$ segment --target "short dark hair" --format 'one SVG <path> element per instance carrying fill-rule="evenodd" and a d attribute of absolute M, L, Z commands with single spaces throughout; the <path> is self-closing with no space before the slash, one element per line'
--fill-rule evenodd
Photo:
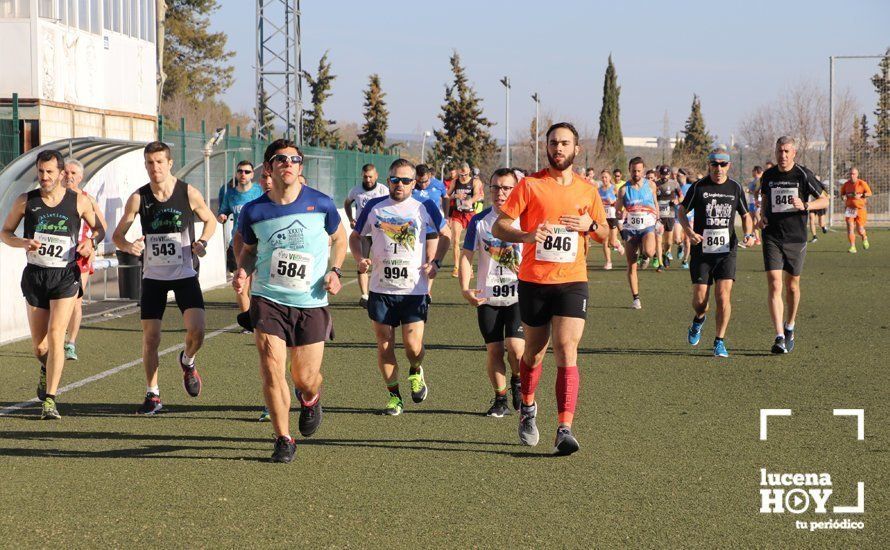
<path fill-rule="evenodd" d="M 164 152 L 168 160 L 172 160 L 172 155 L 170 147 L 166 143 L 159 141 L 154 141 L 147 144 L 143 150 L 144 156 L 160 152 Z"/>
<path fill-rule="evenodd" d="M 426 175 L 432 173 L 432 171 L 428 165 L 424 164 L 418 164 L 415 169 L 416 169 L 416 177 L 421 177 Z"/>
<path fill-rule="evenodd" d="M 406 167 L 411 168 L 415 175 L 414 177 L 416 178 L 416 170 L 415 165 L 406 159 L 402 158 L 399 158 L 392 163 L 389 168 L 389 176 L 392 177 L 394 176 L 395 172 L 398 168 Z"/>
<path fill-rule="evenodd" d="M 246 166 L 250 166 L 251 169 L 254 169 L 254 165 L 251 161 L 244 159 L 246 160 L 241 160 L 237 165 L 237 167 Z"/>
<path fill-rule="evenodd" d="M 509 176 L 513 178 L 516 183 L 518 183 L 518 179 L 513 169 L 507 168 L 499 168 L 493 172 L 489 180 L 489 184 L 495 178 Z"/>
<path fill-rule="evenodd" d="M 59 171 L 63 171 L 65 166 L 63 156 L 58 150 L 52 149 L 48 149 L 40 152 L 36 157 L 35 166 L 39 166 L 39 164 L 45 163 L 54 160 L 56 161 Z"/>
<path fill-rule="evenodd" d="M 758 172 L 762 172 L 764 171 L 762 167 L 760 165 L 756 165 L 753 167 L 753 171 Z"/>
<path fill-rule="evenodd" d="M 293 140 L 281 138 L 274 141 L 268 145 L 264 153 L 264 163 L 271 163 L 271 159 L 275 155 L 277 151 L 288 148 L 295 148 L 301 157 L 303 156 L 302 152 Z"/>
<path fill-rule="evenodd" d="M 628 164 L 628 167 L 630 167 L 637 164 L 641 164 L 645 165 L 645 163 L 642 157 L 636 156 L 631 159 Z"/>
<path fill-rule="evenodd" d="M 362 173 L 366 173 L 372 171 L 372 170 L 376 171 L 376 166 L 372 163 L 368 163 L 363 166 L 362 167 Z"/>
<path fill-rule="evenodd" d="M 545 135 L 545 139 L 549 139 L 549 135 L 554 131 L 558 129 L 563 128 L 570 130 L 574 137 L 575 145 L 579 145 L 579 134 L 575 127 L 571 123 L 567 122 L 560 122 L 554 124 L 550 126 Z"/>

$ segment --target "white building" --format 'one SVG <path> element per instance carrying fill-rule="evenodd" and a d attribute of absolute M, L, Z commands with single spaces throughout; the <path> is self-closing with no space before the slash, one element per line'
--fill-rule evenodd
<path fill-rule="evenodd" d="M 157 109 L 156 0 L 0 0 L 0 50 L 6 54 L 0 60 L 0 104 L 8 106 L 14 93 L 18 93 L 20 108 L 19 113 L 23 152 L 37 145 L 65 138 L 90 136 L 142 141 L 154 140 L 156 133 Z"/>

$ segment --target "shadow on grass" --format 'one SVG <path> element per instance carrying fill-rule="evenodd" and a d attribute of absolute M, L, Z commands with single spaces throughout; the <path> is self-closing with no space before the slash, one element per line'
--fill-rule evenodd
<path fill-rule="evenodd" d="M 69 403 L 62 400 L 57 403 L 61 414 L 65 417 L 124 417 L 128 418 L 140 416 L 136 414 L 139 403 Z M 249 412 L 258 411 L 262 406 L 230 405 L 201 405 L 181 404 L 165 405 L 159 413 L 146 418 L 149 422 L 153 417 L 162 418 L 168 416 L 191 413 L 234 412 Z M 22 409 L 3 415 L 7 417 L 30 420 L 40 420 L 37 412 L 41 406 L 39 402 L 35 402 Z M 0 402 L 0 409 L 17 404 L 14 402 Z M 228 417 L 220 417 L 221 420 L 232 420 Z M 200 416 L 201 420 L 212 418 Z"/>

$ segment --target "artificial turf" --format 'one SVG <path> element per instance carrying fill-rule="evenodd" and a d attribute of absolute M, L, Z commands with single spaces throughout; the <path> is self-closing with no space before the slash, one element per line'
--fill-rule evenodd
<path fill-rule="evenodd" d="M 184 394 L 174 352 L 161 358 L 160 382 L 165 411 L 153 419 L 133 415 L 145 392 L 141 364 L 59 395 L 60 422 L 40 422 L 37 404 L 0 417 L 0 547 L 283 547 L 371 547 L 394 546 L 461 547 L 885 547 L 888 537 L 888 379 L 890 232 L 872 231 L 872 250 L 849 256 L 843 234 L 832 233 L 809 246 L 795 352 L 786 356 L 769 355 L 773 334 L 766 306 L 766 284 L 759 250 L 741 250 L 725 359 L 712 358 L 713 316 L 707 321 L 699 348 L 690 348 L 684 340 L 691 315 L 688 271 L 642 272 L 642 311 L 632 311 L 623 269 L 604 273 L 599 249 L 591 250 L 589 317 L 579 356 L 583 383 L 574 428 L 582 450 L 569 458 L 550 457 L 555 428 L 554 365 L 549 354 L 538 393 L 541 442 L 535 449 L 518 445 L 515 414 L 501 419 L 484 418 L 491 397 L 475 315 L 446 268 L 434 286 L 424 366 L 431 396 L 419 406 L 406 399 L 405 413 L 396 418 L 377 415 L 388 397 L 377 370 L 373 336 L 354 283 L 331 300 L 337 338 L 325 350 L 322 428 L 311 439 L 298 438 L 296 459 L 289 465 L 268 463 L 273 443 L 270 425 L 256 422 L 262 404 L 253 337 L 229 331 L 209 339 L 197 358 L 205 389 L 198 400 Z M 829 504 L 854 505 L 857 480 L 865 482 L 865 514 L 760 514 L 760 467 L 773 472 L 831 472 L 834 494 Z M 85 325 L 78 342 L 79 361 L 66 363 L 63 385 L 140 358 L 141 332 L 136 314 Z M 0 347 L 0 409 L 33 397 L 38 372 L 27 341 Z M 233 292 L 223 288 L 206 294 L 208 333 L 234 324 Z M 831 519 L 864 521 L 863 531 L 798 531 L 794 522 Z M 165 318 L 162 349 L 182 342 L 181 320 L 172 303 Z M 792 408 L 792 417 L 771 420 L 768 441 L 758 440 L 760 408 Z M 832 408 L 865 408 L 865 441 L 856 441 L 855 419 L 832 416 Z"/>

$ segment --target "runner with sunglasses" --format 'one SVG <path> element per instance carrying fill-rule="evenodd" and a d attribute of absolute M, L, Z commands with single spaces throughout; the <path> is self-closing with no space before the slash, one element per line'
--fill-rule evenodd
<path fill-rule="evenodd" d="M 411 386 L 411 397 L 416 404 L 424 401 L 429 393 L 422 364 L 425 352 L 423 340 L 429 305 L 429 282 L 435 278 L 450 244 L 450 234 L 438 209 L 431 201 L 418 201 L 412 194 L 416 181 L 415 165 L 404 159 L 398 159 L 390 165 L 388 179 L 389 195 L 371 200 L 365 205 L 349 238 L 350 249 L 361 273 L 371 272 L 370 290 L 367 311 L 376 337 L 378 365 L 388 391 L 388 402 L 382 414 L 394 416 L 402 413 L 404 405 L 399 387 L 398 364 L 395 353 L 395 331 L 400 325 L 405 350 L 410 366 L 408 380 Z M 365 255 L 361 243 L 363 237 L 371 237 L 371 258 Z"/>
<path fill-rule="evenodd" d="M 254 165 L 249 160 L 241 160 L 238 164 L 236 170 L 235 186 L 231 188 L 226 185 L 220 205 L 217 218 L 220 223 L 226 223 L 230 218 L 232 222 L 231 235 L 227 249 L 227 267 L 229 272 L 234 272 L 237 267 L 236 251 L 234 247 L 234 239 L 237 229 L 238 217 L 244 205 L 263 195 L 262 187 L 253 183 L 254 171 Z M 248 311 L 250 303 L 249 291 L 241 294 L 236 293 L 236 299 L 240 313 Z"/>
<path fill-rule="evenodd" d="M 513 409 L 519 410 L 521 402 L 521 390 L 519 360 L 524 350 L 523 330 L 521 322 L 517 291 L 518 273 L 521 260 L 521 244 L 511 244 L 492 237 L 491 230 L 504 204 L 518 182 L 516 175 L 508 168 L 501 168 L 492 174 L 489 187 L 491 206 L 473 217 L 468 226 L 460 262 L 459 280 L 463 296 L 470 304 L 476 307 L 478 324 L 487 348 L 486 369 L 495 394 L 486 416 L 500 418 L 510 413 L 507 400 L 506 365 L 504 361 L 505 350 L 511 373 L 509 389 L 512 395 Z M 477 285 L 475 289 L 470 289 L 470 281 L 473 271 L 472 262 L 477 249 L 479 253 Z M 518 228 L 518 221 L 514 221 L 514 227 Z"/>
<path fill-rule="evenodd" d="M 325 342 L 333 338 L 333 323 L 328 307 L 328 294 L 337 294 L 341 288 L 341 267 L 346 254 L 347 240 L 338 211 L 330 197 L 301 183 L 302 153 L 293 141 L 280 138 L 269 145 L 264 154 L 264 167 L 271 171 L 273 183 L 269 192 L 242 209 L 239 227 L 243 241 L 233 285 L 236 292 L 245 293 L 248 276 L 253 274 L 250 313 L 258 354 L 265 401 L 276 437 L 271 461 L 288 463 L 293 459 L 296 447 L 289 428 L 290 392 L 285 374 L 288 354 L 291 360 L 291 375 L 300 404 L 299 431 L 305 438 L 313 435 L 321 425 L 323 412 L 320 400 L 322 377 L 321 371 Z"/>
<path fill-rule="evenodd" d="M 717 308 L 716 329 L 713 351 L 715 357 L 729 357 L 724 340 L 731 313 L 731 293 L 736 271 L 737 240 L 734 227 L 736 214 L 742 216 L 745 246 L 753 245 L 754 239 L 752 218 L 748 212 L 744 190 L 738 182 L 728 178 L 728 173 L 731 166 L 731 157 L 725 149 L 717 148 L 708 155 L 709 175 L 693 184 L 680 206 L 679 221 L 691 243 L 690 272 L 693 288 L 692 304 L 695 316 L 688 330 L 688 343 L 694 346 L 698 346 L 709 305 L 709 294 L 711 286 L 715 286 L 715 296 Z M 694 217 L 691 226 L 687 214 L 691 212 Z"/>

